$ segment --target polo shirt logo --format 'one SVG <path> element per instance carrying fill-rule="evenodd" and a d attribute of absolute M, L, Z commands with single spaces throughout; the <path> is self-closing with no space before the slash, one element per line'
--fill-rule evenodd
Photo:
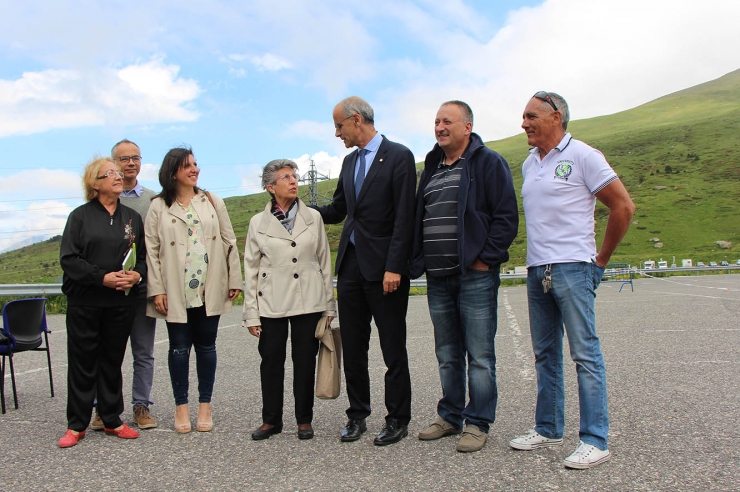
<path fill-rule="evenodd" d="M 574 163 L 568 160 L 558 161 L 558 162 L 554 172 L 554 179 L 559 179 L 567 182 L 572 172 Z"/>

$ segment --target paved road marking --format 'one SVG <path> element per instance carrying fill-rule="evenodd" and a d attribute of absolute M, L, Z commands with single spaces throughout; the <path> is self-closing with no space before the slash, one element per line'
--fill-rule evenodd
<path fill-rule="evenodd" d="M 512 334 L 512 340 L 515 351 L 515 355 L 521 366 L 519 373 L 523 380 L 534 380 L 534 374 L 531 361 L 530 350 L 525 350 L 522 346 L 521 338 L 522 336 L 514 311 L 509 302 L 507 293 L 503 291 L 503 304 Z"/>

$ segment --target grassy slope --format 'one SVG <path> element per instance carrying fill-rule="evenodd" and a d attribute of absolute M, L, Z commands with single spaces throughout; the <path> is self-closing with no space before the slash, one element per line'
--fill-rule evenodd
<path fill-rule="evenodd" d="M 574 136 L 601 150 L 625 183 L 637 206 L 635 221 L 613 259 L 635 265 L 646 259 L 671 258 L 692 258 L 697 261 L 735 260 L 738 256 L 738 218 L 740 214 L 740 149 L 737 144 L 740 125 L 740 69 L 716 80 L 666 96 L 636 108 L 612 115 L 572 122 L 569 129 Z M 0 255 L 0 283 L 53 283 L 61 274 L 58 262 L 58 239 L 52 239 Z M 268 194 L 261 194 L 229 198 L 226 201 L 241 250 L 250 217 L 264 208 Z M 522 134 L 487 144 L 504 156 L 511 165 L 516 189 L 520 191 L 522 182 L 520 167 L 529 150 Z M 507 267 L 525 264 L 526 240 L 522 213 L 520 232 L 510 251 L 511 259 Z M 608 215 L 604 207 L 597 206 L 597 242 L 602 239 Z M 337 249 L 341 225 L 326 226 L 332 248 Z M 733 241 L 732 250 L 720 250 L 713 242 L 718 240 Z M 320 183 L 319 194 L 329 193 L 336 181 Z M 651 239 L 657 237 L 665 246 L 656 250 Z M 655 186 L 666 186 L 661 190 L 654 190 Z"/>

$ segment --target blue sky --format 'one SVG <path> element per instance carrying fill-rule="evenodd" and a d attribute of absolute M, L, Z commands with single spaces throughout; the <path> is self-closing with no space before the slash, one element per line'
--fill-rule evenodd
<path fill-rule="evenodd" d="M 346 150 L 334 135 L 330 113 L 338 101 L 352 94 L 368 99 L 376 113 L 376 128 L 383 134 L 410 147 L 420 161 L 433 144 L 433 119 L 441 101 L 460 98 L 471 104 L 475 114 L 475 129 L 486 141 L 518 134 L 522 108 L 537 89 L 559 92 L 568 100 L 575 120 L 624 110 L 740 68 L 739 2 L 732 0 L 677 1 L 659 0 L 503 0 L 403 0 L 364 2 L 345 0 L 157 1 L 0 1 L 0 250 L 61 233 L 70 210 L 82 203 L 80 171 L 95 154 L 108 155 L 114 142 L 127 137 L 140 145 L 144 159 L 142 183 L 158 191 L 156 173 L 168 148 L 183 144 L 191 145 L 202 170 L 199 184 L 223 197 L 259 192 L 259 169 L 274 158 L 294 158 L 304 172 L 313 158 L 320 172 L 336 177 Z"/>

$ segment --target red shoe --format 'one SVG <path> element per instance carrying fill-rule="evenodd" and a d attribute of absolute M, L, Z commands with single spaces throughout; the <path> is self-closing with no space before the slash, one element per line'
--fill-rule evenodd
<path fill-rule="evenodd" d="M 78 441 L 85 437 L 85 431 L 82 431 L 76 434 L 70 429 L 68 429 L 65 434 L 58 442 L 58 446 L 61 448 L 66 448 L 74 446 L 78 443 Z"/>
<path fill-rule="evenodd" d="M 125 424 L 123 424 L 120 428 L 116 429 L 112 429 L 106 428 L 104 430 L 106 434 L 113 435 L 120 438 L 125 439 L 134 439 L 139 437 L 139 433 Z"/>

